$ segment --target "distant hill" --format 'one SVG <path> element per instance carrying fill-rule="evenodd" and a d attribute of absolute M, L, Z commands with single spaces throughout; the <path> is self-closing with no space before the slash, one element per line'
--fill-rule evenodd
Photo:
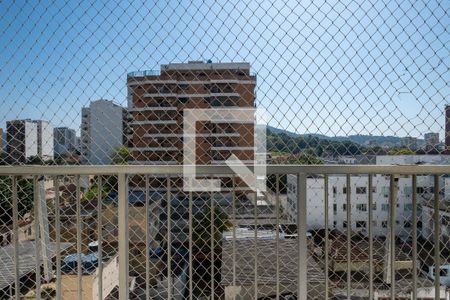
<path fill-rule="evenodd" d="M 371 142 L 375 142 L 376 144 L 383 145 L 396 146 L 400 146 L 402 138 L 394 136 L 384 136 L 362 135 L 336 136 L 328 136 L 321 134 L 317 134 L 313 133 L 309 134 L 300 134 L 285 130 L 270 126 L 267 126 L 268 130 L 275 134 L 285 134 L 292 137 L 310 137 L 319 139 L 323 140 L 338 141 L 350 141 L 362 145 L 367 145 Z M 418 145 L 419 147 L 425 143 L 423 139 L 418 139 Z"/>
<path fill-rule="evenodd" d="M 267 128 L 269 131 L 275 134 L 285 134 L 289 136 L 296 137 L 300 136 L 301 135 L 290 131 L 289 131 L 282 129 L 281 129 L 274 127 L 268 125 Z"/>

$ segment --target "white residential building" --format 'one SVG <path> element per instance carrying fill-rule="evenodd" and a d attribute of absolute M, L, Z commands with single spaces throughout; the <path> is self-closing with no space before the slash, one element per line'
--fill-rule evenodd
<path fill-rule="evenodd" d="M 12 163 L 25 163 L 30 158 L 34 156 L 38 156 L 45 160 L 53 159 L 53 127 L 48 121 L 42 120 L 34 120 L 27 119 L 23 120 L 15 120 L 7 122 L 7 146 L 8 160 Z"/>
<path fill-rule="evenodd" d="M 350 209 L 351 221 L 351 227 L 353 231 L 358 231 L 364 234 L 368 233 L 368 209 L 373 209 L 373 222 L 372 226 L 374 235 L 383 236 L 388 233 L 390 202 L 390 177 L 378 174 L 373 177 L 373 190 L 368 191 L 368 175 L 354 176 L 350 177 L 351 208 L 347 208 L 347 194 L 349 190 L 346 183 L 347 177 L 342 175 L 329 176 L 328 183 L 328 197 L 329 201 L 328 212 L 329 227 L 345 231 L 348 223 L 347 216 L 347 209 Z M 411 236 L 412 224 L 412 178 L 407 176 L 396 176 L 395 182 L 397 195 L 395 211 L 396 235 L 406 237 Z M 324 228 L 324 194 L 324 177 L 307 178 L 307 229 L 315 229 Z M 402 156 L 377 156 L 377 164 L 449 164 L 449 157 L 438 155 L 406 155 Z M 297 223 L 297 175 L 288 175 L 287 182 L 287 199 L 284 209 L 289 222 Z M 417 176 L 417 199 L 419 204 L 434 194 L 434 179 L 430 176 Z M 450 190 L 450 182 L 441 178 L 439 183 L 441 187 L 446 187 L 446 195 Z M 372 205 L 368 203 L 368 192 L 372 192 L 373 200 Z"/>
<path fill-rule="evenodd" d="M 422 206 L 421 219 L 422 223 L 422 227 L 421 236 L 430 241 L 435 242 L 435 209 L 433 203 L 428 203 L 423 205 Z M 442 244 L 448 245 L 445 247 L 450 247 L 450 200 L 447 200 L 440 203 L 439 210 L 439 226 L 440 240 Z"/>
<path fill-rule="evenodd" d="M 44 160 L 50 160 L 54 158 L 54 145 L 53 126 L 47 121 L 41 120 L 32 121 L 37 124 L 37 132 L 38 136 L 37 139 L 38 155 Z"/>
<path fill-rule="evenodd" d="M 110 164 L 113 156 L 117 148 L 123 145 L 123 130 L 124 108 L 114 103 L 113 101 L 100 99 L 96 101 L 91 102 L 89 107 L 82 107 L 81 137 L 81 150 L 82 160 L 84 164 Z"/>
<path fill-rule="evenodd" d="M 76 134 L 75 130 L 67 127 L 58 127 L 54 128 L 54 145 L 55 153 L 62 154 L 66 153 L 67 152 L 71 152 L 76 150 Z"/>

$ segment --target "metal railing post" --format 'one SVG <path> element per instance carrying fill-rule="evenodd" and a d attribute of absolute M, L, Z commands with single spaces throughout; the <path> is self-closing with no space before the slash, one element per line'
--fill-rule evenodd
<path fill-rule="evenodd" d="M 346 261 L 347 269 L 346 275 L 347 283 L 346 281 L 347 287 L 347 300 L 351 300 L 351 243 L 351 233 L 352 229 L 351 208 L 351 179 L 350 174 L 346 174 L 346 206 L 347 226 L 346 230 L 347 234 L 347 247 L 346 251 L 347 257 L 347 263 Z"/>
<path fill-rule="evenodd" d="M 172 299 L 172 292 L 173 288 L 172 279 L 172 264 L 171 266 L 172 258 L 172 229 L 171 225 L 172 213 L 172 207 L 171 194 L 170 189 L 171 191 L 171 185 L 170 176 L 166 176 L 167 183 L 166 181 L 167 193 L 167 263 L 167 269 L 166 267 L 167 273 L 167 291 L 168 291 L 167 295 L 168 299 Z"/>
<path fill-rule="evenodd" d="M 83 225 L 81 221 L 81 202 L 80 179 L 80 175 L 76 175 L 76 226 L 77 230 L 76 237 L 77 271 L 77 299 L 81 300 L 83 297 L 82 269 L 81 250 L 82 252 L 82 243 L 81 238 L 82 240 Z"/>
<path fill-rule="evenodd" d="M 440 217 L 439 212 L 440 208 L 439 197 L 439 175 L 434 175 L 434 233 L 434 257 L 435 287 L 435 300 L 440 299 Z"/>
<path fill-rule="evenodd" d="M 276 173 L 276 300 L 279 300 L 280 296 L 280 273 L 279 275 L 280 269 L 279 253 L 280 243 L 280 235 L 279 237 L 280 231 L 280 186 L 279 188 L 280 175 Z"/>
<path fill-rule="evenodd" d="M 145 246 L 146 244 L 145 251 L 145 256 L 146 260 L 145 265 L 145 297 L 147 300 L 150 296 L 150 253 L 149 251 L 150 247 L 150 243 L 149 220 L 149 212 L 150 214 L 149 207 L 149 179 L 148 175 L 145 175 L 145 230 Z"/>
<path fill-rule="evenodd" d="M 389 197 L 390 202 L 389 207 L 389 231 L 387 239 L 389 243 L 387 248 L 388 254 L 387 264 L 388 268 L 386 275 L 388 280 L 387 281 L 390 285 L 390 296 L 391 300 L 395 300 L 395 292 L 396 294 L 395 287 L 395 233 L 396 221 L 395 223 L 396 215 L 396 192 L 395 175 L 391 174 L 390 177 L 390 181 L 389 190 L 390 188 Z"/>
<path fill-rule="evenodd" d="M 413 285 L 412 296 L 412 300 L 417 300 L 417 271 L 418 273 L 417 264 L 417 257 L 418 259 L 417 250 L 417 195 L 416 191 L 417 189 L 417 176 L 412 174 L 412 208 L 413 210 L 412 215 L 413 229 L 412 236 L 412 247 L 413 269 L 413 276 L 412 281 Z"/>
<path fill-rule="evenodd" d="M 118 174 L 118 226 L 119 232 L 118 236 L 119 240 L 119 285 L 119 300 L 127 300 L 129 297 L 129 249 L 128 224 L 128 207 L 127 176 L 124 174 Z"/>
<path fill-rule="evenodd" d="M 102 228 L 103 230 L 103 224 L 102 220 L 103 214 L 103 185 L 102 178 L 101 174 L 98 178 L 98 192 L 97 207 L 98 213 L 97 213 L 98 239 L 97 238 L 98 246 L 98 274 L 98 298 L 99 300 L 103 299 L 103 244 L 103 239 L 102 237 L 103 233 Z"/>
<path fill-rule="evenodd" d="M 307 225 L 306 221 L 307 215 L 307 177 L 305 173 L 300 173 L 297 177 L 297 229 L 298 235 L 297 239 L 298 243 L 298 292 L 297 299 L 302 300 L 307 300 L 307 240 L 306 236 L 307 232 Z"/>
<path fill-rule="evenodd" d="M 189 224 L 188 222 L 189 230 L 189 281 L 189 300 L 193 300 L 193 242 L 194 244 L 193 237 L 193 195 L 192 191 L 189 191 L 189 208 L 188 206 L 189 214 Z"/>
<path fill-rule="evenodd" d="M 40 220 L 39 215 L 40 211 L 39 206 L 39 199 L 38 192 L 39 194 L 38 178 L 37 176 L 33 176 L 34 193 L 33 198 L 34 207 L 35 237 L 35 251 L 36 259 L 35 257 L 36 269 L 36 299 L 39 300 L 41 299 L 41 267 L 40 234 L 40 226 L 39 224 Z"/>
<path fill-rule="evenodd" d="M 61 241 L 60 210 L 60 203 L 59 182 L 59 178 L 55 177 L 54 181 L 55 197 L 55 229 L 56 251 L 56 299 L 58 300 L 62 299 L 61 273 Z"/>
<path fill-rule="evenodd" d="M 325 273 L 325 299 L 327 300 L 329 297 L 329 280 L 328 276 L 329 272 L 329 217 L 329 213 L 328 209 L 329 205 L 328 184 L 329 184 L 328 180 L 328 176 L 326 173 L 324 176 L 324 225 L 325 229 L 324 242 L 324 253 Z"/>
<path fill-rule="evenodd" d="M 368 187 L 369 191 L 368 198 L 368 225 L 369 231 L 368 229 L 369 249 L 369 300 L 373 300 L 373 273 L 374 269 L 373 258 L 374 260 L 373 253 L 373 190 L 373 176 L 372 174 L 368 174 Z"/>
<path fill-rule="evenodd" d="M 20 274 L 19 269 L 19 251 L 18 246 L 19 248 L 18 227 L 18 200 L 17 181 L 17 177 L 13 175 L 12 180 L 12 202 L 13 208 L 12 206 L 13 212 L 13 235 L 14 257 L 14 270 L 15 280 L 14 284 L 15 296 L 16 299 L 20 299 L 20 284 L 19 280 Z"/>

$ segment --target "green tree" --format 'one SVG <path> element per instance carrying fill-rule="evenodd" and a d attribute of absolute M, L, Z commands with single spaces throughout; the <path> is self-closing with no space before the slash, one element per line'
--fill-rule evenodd
<path fill-rule="evenodd" d="M 7 176 L 0 176 L 0 222 L 5 225 L 9 225 L 13 222 L 12 215 L 13 215 L 12 198 L 12 181 L 11 177 Z M 19 217 L 21 217 L 27 213 L 32 209 L 33 205 L 33 183 L 31 179 L 23 178 L 18 178 L 17 181 L 18 208 Z"/>
<path fill-rule="evenodd" d="M 31 165 L 44 165 L 45 163 L 41 156 L 35 155 L 37 156 L 32 156 L 27 159 L 26 164 Z"/>
<path fill-rule="evenodd" d="M 88 190 L 84 193 L 83 198 L 83 200 L 92 201 L 98 199 L 99 191 L 98 185 L 91 185 Z M 105 187 L 103 187 L 102 190 L 102 198 L 106 197 L 108 194 L 109 190 Z"/>
<path fill-rule="evenodd" d="M 275 164 L 288 164 L 311 165 L 319 165 L 323 164 L 323 160 L 313 155 L 310 155 L 311 151 L 308 149 L 307 153 L 302 153 L 295 155 L 291 155 L 287 156 L 282 159 L 276 159 L 272 162 Z M 273 190 L 271 191 L 276 192 L 276 179 L 277 179 L 275 174 L 268 174 L 266 184 L 268 189 Z M 279 192 L 282 194 L 286 194 L 287 190 L 287 175 L 279 175 Z"/>
<path fill-rule="evenodd" d="M 415 153 L 415 152 L 407 148 L 398 148 L 396 149 L 392 149 L 388 151 L 388 154 L 391 155 L 414 155 Z"/>
<path fill-rule="evenodd" d="M 220 209 L 218 207 L 214 207 L 213 212 L 213 222 L 211 222 L 211 207 L 208 208 L 194 215 L 193 220 L 193 242 L 198 252 L 206 255 L 211 252 L 211 240 L 213 237 L 214 245 L 218 244 L 222 237 L 222 233 L 226 230 L 231 228 L 233 225 L 230 221 L 228 215 Z M 211 228 L 213 225 L 213 235 L 211 235 Z"/>
<path fill-rule="evenodd" d="M 112 159 L 112 164 L 117 165 L 127 165 L 129 160 L 133 157 L 132 156 L 130 151 L 126 146 L 122 146 L 118 148 Z"/>

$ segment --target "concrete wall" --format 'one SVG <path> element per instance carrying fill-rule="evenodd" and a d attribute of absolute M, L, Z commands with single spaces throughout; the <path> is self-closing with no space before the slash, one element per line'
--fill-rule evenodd
<path fill-rule="evenodd" d="M 25 147 L 25 157 L 26 159 L 31 157 L 34 156 L 38 155 L 38 131 L 37 124 L 30 122 L 25 122 L 25 141 L 24 139 Z"/>
<path fill-rule="evenodd" d="M 92 101 L 89 110 L 83 108 L 83 112 L 89 115 L 83 122 L 82 127 L 87 126 L 88 130 L 82 130 L 82 142 L 87 146 L 86 162 L 89 164 L 94 164 L 98 165 L 103 164 L 110 164 L 117 148 L 123 145 L 123 107 L 116 105 L 111 101 L 103 100 Z M 83 139 L 88 139 L 87 143 L 83 141 Z"/>
<path fill-rule="evenodd" d="M 67 275 L 65 274 L 61 276 L 62 295 L 62 299 L 67 300 L 78 300 L 78 275 Z M 82 278 L 82 299 L 87 300 L 92 300 L 92 292 L 93 288 L 94 276 L 92 275 L 83 275 Z"/>
<path fill-rule="evenodd" d="M 53 127 L 49 122 L 41 120 L 37 121 L 35 122 L 37 122 L 38 130 L 38 149 L 39 153 L 38 154 L 45 160 L 53 159 L 54 155 L 54 144 Z"/>

